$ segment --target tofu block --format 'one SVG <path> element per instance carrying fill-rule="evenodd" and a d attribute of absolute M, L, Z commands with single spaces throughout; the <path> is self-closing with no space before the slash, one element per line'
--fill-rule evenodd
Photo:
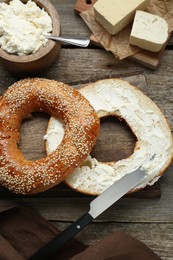
<path fill-rule="evenodd" d="M 119 32 L 120 31 L 133 21 L 135 14 L 136 10 L 145 10 L 150 0 L 99 0 L 93 5 L 96 20 L 111 34 L 113 35 Z"/>
<path fill-rule="evenodd" d="M 165 43 L 168 37 L 168 25 L 166 21 L 166 20 L 159 16 L 142 11 L 136 11 L 136 13 L 130 36 L 129 42 L 134 45 L 146 50 L 152 51 L 153 52 L 159 52 Z"/>

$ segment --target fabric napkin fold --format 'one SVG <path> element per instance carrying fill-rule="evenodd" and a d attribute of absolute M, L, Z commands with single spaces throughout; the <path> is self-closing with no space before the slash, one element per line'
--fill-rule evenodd
<path fill-rule="evenodd" d="M 123 232 L 116 232 L 106 236 L 102 239 L 95 245 L 93 245 L 89 247 L 84 251 L 77 255 L 71 258 L 71 260 L 103 260 L 160 260 L 160 257 L 159 257 L 148 247 L 143 243 L 137 239 Z"/>
<path fill-rule="evenodd" d="M 0 259 L 5 260 L 26 260 L 50 240 L 60 233 L 58 229 L 48 221 L 41 216 L 33 209 L 10 204 L 5 206 L 0 206 Z M 52 258 L 49 260 L 82 260 L 138 260 L 136 259 L 145 260 L 158 260 L 162 259 L 158 256 L 142 242 L 122 232 L 115 232 L 100 240 L 99 242 L 91 246 L 86 245 L 74 238 L 67 244 Z"/>
<path fill-rule="evenodd" d="M 0 206 L 0 259 L 5 260 L 14 260 L 27 259 L 32 256 L 35 252 L 52 239 L 61 232 L 58 229 L 32 209 L 18 206 L 7 206 L 7 208 L 3 207 L 2 209 Z M 78 253 L 87 248 L 87 246 L 83 244 L 79 241 L 74 239 L 63 248 L 63 250 L 53 259 L 64 260 L 69 259 Z"/>

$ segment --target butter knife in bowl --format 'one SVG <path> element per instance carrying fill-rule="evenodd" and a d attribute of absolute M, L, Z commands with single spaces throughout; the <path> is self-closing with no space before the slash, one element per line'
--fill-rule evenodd
<path fill-rule="evenodd" d="M 69 37 L 64 37 L 52 35 L 45 35 L 46 38 L 49 39 L 56 41 L 58 41 L 62 43 L 69 44 L 81 47 L 88 47 L 89 43 L 90 43 L 90 39 L 89 38 L 79 37 L 73 37 L 75 38 Z"/>

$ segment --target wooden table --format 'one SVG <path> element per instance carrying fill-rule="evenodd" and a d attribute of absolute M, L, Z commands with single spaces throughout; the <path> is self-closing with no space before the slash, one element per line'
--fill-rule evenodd
<path fill-rule="evenodd" d="M 62 81 L 74 86 L 83 84 L 101 79 L 115 77 L 124 77 L 133 82 L 147 94 L 162 110 L 166 116 L 173 131 L 173 37 L 171 37 L 157 69 L 153 70 L 128 59 L 120 61 L 116 60 L 112 54 L 107 52 L 101 48 L 92 45 L 85 49 L 69 46 L 63 46 L 60 52 L 59 58 L 53 66 L 45 72 L 36 76 Z M 138 238 L 154 250 L 162 259 L 169 260 L 173 260 L 173 205 L 172 201 L 173 195 L 173 164 L 165 173 L 160 182 L 160 191 L 158 184 L 151 189 L 142 192 L 132 197 L 125 197 L 121 199 L 78 235 L 78 239 L 85 243 L 92 244 L 104 236 L 114 231 L 124 231 Z M 88 206 L 93 197 L 86 196 L 72 191 L 63 184 L 62 184 L 49 191 L 32 197 L 17 196 L 9 192 L 2 187 L 0 191 L 1 199 L 0 203 L 6 203 L 10 200 L 30 206 L 38 210 L 42 216 L 46 218 L 62 230 L 88 210 Z M 127 157 L 133 152 L 135 138 L 131 131 L 123 122 L 110 118 L 101 122 L 101 133 L 97 144 L 93 152 L 98 159 L 104 160 L 106 154 L 111 155 L 105 159 L 115 160 Z M 45 115 L 35 114 L 32 120 L 27 120 L 22 124 L 20 148 L 28 159 L 35 159 L 45 156 L 44 145 L 42 139 L 45 132 L 49 116 Z M 90 36 L 90 31 L 80 17 L 74 13 L 75 0 L 53 0 L 52 2 L 56 7 L 59 13 L 61 22 L 61 35 L 66 36 L 74 35 L 85 36 Z M 3 93 L 9 86 L 20 78 L 11 75 L 0 66 L 0 92 Z M 141 83 L 138 85 L 139 78 Z"/>

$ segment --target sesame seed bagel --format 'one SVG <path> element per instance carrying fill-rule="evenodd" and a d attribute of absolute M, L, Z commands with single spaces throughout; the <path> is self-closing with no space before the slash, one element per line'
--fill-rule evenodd
<path fill-rule="evenodd" d="M 95 82 L 84 87 L 79 90 L 90 102 L 96 111 L 99 118 L 111 115 L 125 120 L 135 135 L 137 140 L 133 153 L 127 158 L 114 162 L 100 162 L 90 156 L 85 161 L 82 166 L 78 167 L 65 181 L 70 187 L 80 192 L 87 194 L 98 195 L 123 176 L 135 170 L 141 165 L 146 172 L 146 175 L 136 187 L 132 190 L 130 192 L 138 191 L 148 185 L 153 185 L 165 171 L 172 161 L 173 155 L 173 139 L 171 134 L 171 130 L 165 117 L 157 105 L 141 91 L 124 80 L 116 79 L 108 79 Z M 60 124 L 53 118 L 51 118 L 48 125 L 46 150 L 49 154 L 61 141 L 61 138 L 57 138 L 58 132 L 62 131 Z M 54 146 L 52 145 L 52 141 L 54 142 Z"/>
<path fill-rule="evenodd" d="M 44 79 L 34 78 L 19 81 L 12 85 L 4 94 L 0 99 L 0 184 L 6 187 L 15 193 L 24 194 L 32 194 L 44 191 L 57 184 L 69 176 L 74 170 L 78 166 L 86 159 L 96 141 L 99 130 L 99 120 L 95 111 L 87 100 L 76 90 L 66 84 L 52 80 Z M 26 160 L 24 156 L 17 146 L 20 136 L 20 128 L 22 120 L 27 117 L 29 113 L 38 111 L 45 112 L 60 120 L 64 127 L 64 134 L 62 142 L 54 152 L 42 159 L 31 161 Z"/>

